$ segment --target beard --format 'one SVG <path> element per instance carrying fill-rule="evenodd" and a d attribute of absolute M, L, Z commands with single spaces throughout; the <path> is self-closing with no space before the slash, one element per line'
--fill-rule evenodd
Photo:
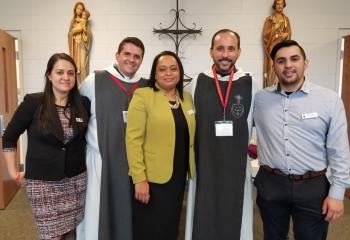
<path fill-rule="evenodd" d="M 223 75 L 223 74 L 225 75 L 230 74 L 230 73 L 233 69 L 235 64 L 235 60 L 234 62 L 231 58 L 224 58 L 220 59 L 214 62 L 214 64 L 218 73 L 218 74 Z M 227 61 L 229 63 L 228 67 L 225 67 L 223 68 L 221 63 L 224 61 Z"/>
<path fill-rule="evenodd" d="M 289 86 L 290 86 L 298 84 L 299 81 L 300 83 L 300 79 L 296 77 L 295 78 L 291 80 L 287 80 L 286 78 L 281 77 L 280 79 L 279 77 L 279 81 L 282 85 Z"/>

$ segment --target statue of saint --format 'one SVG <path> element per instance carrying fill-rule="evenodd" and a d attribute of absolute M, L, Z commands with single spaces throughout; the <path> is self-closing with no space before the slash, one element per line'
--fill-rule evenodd
<path fill-rule="evenodd" d="M 291 39 L 291 35 L 292 33 L 289 18 L 283 13 L 283 9 L 287 6 L 285 0 L 274 0 L 273 6 L 274 12 L 271 16 L 267 17 L 265 21 L 263 30 L 264 54 L 264 87 L 270 86 L 277 82 L 277 78 L 274 73 L 272 69 L 272 60 L 270 56 L 271 51 L 274 46 L 278 43 L 282 41 L 287 39 Z"/>
<path fill-rule="evenodd" d="M 77 77 L 79 84 L 86 78 L 89 73 L 89 53 L 92 35 L 90 29 L 88 20 L 90 16 L 90 12 L 86 10 L 84 4 L 81 2 L 77 2 L 74 7 L 73 18 L 71 21 L 70 27 L 68 35 L 69 49 L 70 55 L 74 60 L 77 66 Z"/>

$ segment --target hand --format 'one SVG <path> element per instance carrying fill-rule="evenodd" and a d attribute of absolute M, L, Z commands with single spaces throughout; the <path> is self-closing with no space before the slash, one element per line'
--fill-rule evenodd
<path fill-rule="evenodd" d="M 141 203 L 148 204 L 150 198 L 149 191 L 149 185 L 147 180 L 140 182 L 135 184 L 135 196 L 136 200 L 140 201 Z"/>
<path fill-rule="evenodd" d="M 16 182 L 16 184 L 20 186 L 23 185 L 24 173 L 25 172 L 16 172 L 12 174 L 10 174 L 10 178 L 14 181 Z"/>
<path fill-rule="evenodd" d="M 330 221 L 338 219 L 343 215 L 344 211 L 344 205 L 343 200 L 339 200 L 329 197 L 328 197 L 323 201 L 322 212 L 324 214 L 326 214 L 325 220 L 328 221 Z"/>

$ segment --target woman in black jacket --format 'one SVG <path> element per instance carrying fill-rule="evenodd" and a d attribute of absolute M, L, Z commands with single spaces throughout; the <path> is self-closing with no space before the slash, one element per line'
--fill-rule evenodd
<path fill-rule="evenodd" d="M 86 180 L 85 153 L 85 133 L 87 128 L 90 105 L 89 100 L 79 94 L 76 77 L 77 69 L 73 59 L 65 53 L 56 53 L 49 59 L 45 75 L 46 82 L 44 92 L 26 95 L 23 101 L 16 111 L 3 136 L 3 150 L 10 177 L 20 183 L 23 177 L 16 169 L 15 164 L 17 140 L 23 132 L 27 129 L 28 143 L 26 158 L 26 170 L 24 175 L 28 198 L 32 206 L 35 217 L 40 239 L 75 239 L 75 228 L 82 219 L 85 199 Z"/>

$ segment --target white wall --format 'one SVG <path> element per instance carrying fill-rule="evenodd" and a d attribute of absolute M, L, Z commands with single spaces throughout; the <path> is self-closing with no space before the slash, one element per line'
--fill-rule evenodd
<path fill-rule="evenodd" d="M 221 28 L 230 28 L 238 32 L 241 36 L 242 55 L 237 63 L 247 71 L 252 72 L 254 78 L 262 83 L 262 63 L 263 55 L 261 33 L 264 20 L 271 12 L 271 7 L 273 0 L 179 0 L 180 7 L 185 9 L 186 13 L 181 16 L 186 26 L 191 27 L 193 22 L 203 29 L 203 33 L 194 40 L 190 38 L 183 41 L 180 47 L 182 53 L 185 70 L 188 75 L 193 76 L 210 66 L 209 48 L 212 34 Z M 161 22 L 165 28 L 172 22 L 174 15 L 169 13 L 169 10 L 176 7 L 176 0 L 85 0 L 84 2 L 91 15 L 90 19 L 93 36 L 90 64 L 90 70 L 103 68 L 114 62 L 114 54 L 120 40 L 127 36 L 137 36 L 144 41 L 146 48 L 145 58 L 140 71 L 144 76 L 148 76 L 153 56 L 163 50 L 174 50 L 173 43 L 167 39 L 159 40 L 157 35 L 152 34 L 153 27 L 158 28 Z M 48 58 L 55 52 L 68 52 L 67 35 L 75 1 L 65 0 L 54 1 L 50 0 L 0 0 L 0 28 L 6 30 L 16 30 L 20 31 L 22 47 L 24 93 L 41 91 L 43 87 L 43 76 Z M 338 33 L 340 28 L 350 28 L 350 0 L 287 0 L 287 5 L 285 12 L 290 19 L 293 33 L 292 38 L 298 41 L 305 49 L 311 64 L 306 76 L 314 82 L 335 90 L 337 86 L 337 79 Z"/>

